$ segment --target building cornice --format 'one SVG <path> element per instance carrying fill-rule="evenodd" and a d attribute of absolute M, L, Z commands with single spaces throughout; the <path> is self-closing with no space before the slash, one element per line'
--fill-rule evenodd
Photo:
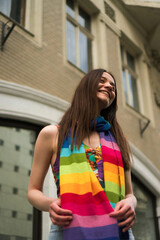
<path fill-rule="evenodd" d="M 154 1 L 154 0 L 151 1 L 147 0 L 148 1 L 144 0 L 121 0 L 124 4 L 129 5 L 136 6 L 145 7 L 149 7 L 160 8 L 160 2 L 157 0 Z"/>
<path fill-rule="evenodd" d="M 113 3 L 123 14 L 133 25 L 141 34 L 143 34 L 144 37 L 147 38 L 147 34 L 145 30 L 145 29 L 142 28 L 133 16 L 131 16 L 127 10 L 125 4 L 122 0 L 117 0 L 119 1 L 115 0 L 112 0 Z"/>
<path fill-rule="evenodd" d="M 34 89 L 27 86 L 22 85 L 15 83 L 2 80 L 0 80 L 0 93 L 5 93 L 11 95 L 20 97 L 35 101 L 55 108 L 62 111 L 67 111 L 65 110 L 69 107 L 69 103 L 57 97 L 46 93 L 39 90 Z"/>

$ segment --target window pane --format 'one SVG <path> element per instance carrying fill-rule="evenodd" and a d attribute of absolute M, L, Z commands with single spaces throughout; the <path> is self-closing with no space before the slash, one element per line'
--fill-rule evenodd
<path fill-rule="evenodd" d="M 71 16 L 74 18 L 75 18 L 74 4 L 74 1 L 72 0 L 67 0 L 66 5 L 66 12 Z"/>
<path fill-rule="evenodd" d="M 128 103 L 129 103 L 128 100 L 128 95 L 127 88 L 127 84 L 126 77 L 125 70 L 123 67 L 122 72 L 122 77 L 123 83 L 123 87 L 125 98 L 125 102 Z"/>
<path fill-rule="evenodd" d="M 129 82 L 130 94 L 130 103 L 129 103 L 134 109 L 135 107 L 135 110 L 139 111 L 138 96 L 137 88 L 136 79 L 131 76 L 130 72 L 128 75 Z"/>
<path fill-rule="evenodd" d="M 81 25 L 85 28 L 90 31 L 90 16 L 80 8 L 79 9 L 79 14 L 78 21 L 80 24 Z"/>
<path fill-rule="evenodd" d="M 67 59 L 72 63 L 75 65 L 76 65 L 76 27 L 69 21 L 67 21 L 67 25 L 66 29 L 67 33 Z"/>
<path fill-rule="evenodd" d="M 137 199 L 136 217 L 136 221 L 133 227 L 133 229 L 134 235 L 136 240 L 156 240 L 155 219 L 154 213 L 155 211 L 155 203 L 154 196 L 145 188 L 139 182 L 135 181 L 133 181 L 133 190 L 135 195 Z"/>
<path fill-rule="evenodd" d="M 123 47 L 122 46 L 120 47 L 121 53 L 121 60 L 123 64 L 124 62 L 123 49 Z"/>
<path fill-rule="evenodd" d="M 80 31 L 79 36 L 79 42 L 80 52 L 79 50 L 80 58 L 80 69 L 85 72 L 87 72 L 89 69 L 91 64 L 92 63 L 88 61 L 91 59 L 91 42 L 87 37 L 85 34 Z"/>
<path fill-rule="evenodd" d="M 4 146 L 0 146 L 0 160 L 3 164 L 0 170 L 0 186 L 1 184 L 0 193 L 0 239 L 25 239 L 32 240 L 32 234 L 33 230 L 32 228 L 33 224 L 32 220 L 33 210 L 32 206 L 28 203 L 27 198 L 27 191 L 29 178 L 28 171 L 30 171 L 32 163 L 32 156 L 30 156 L 29 151 L 34 149 L 34 144 L 36 137 L 36 132 L 32 130 L 21 129 L 17 133 L 16 128 L 0 126 L 0 135 L 4 142 Z M 15 150 L 15 145 L 20 146 L 19 152 Z M 27 217 L 30 216 L 30 218 Z"/>
<path fill-rule="evenodd" d="M 126 51 L 127 55 L 127 64 L 134 72 L 135 70 L 134 59 L 132 55 L 131 55 L 127 52 Z"/>
<path fill-rule="evenodd" d="M 136 78 L 135 80 L 132 76 L 132 85 L 133 93 L 134 107 L 138 112 L 139 110 L 139 105 L 138 94 L 137 87 L 137 83 Z"/>
<path fill-rule="evenodd" d="M 10 16 L 11 6 L 11 0 L 0 0 L 0 11 L 5 14 L 5 15 Z"/>
<path fill-rule="evenodd" d="M 0 0 L 0 8 L 1 12 L 2 12 L 9 17 L 10 17 L 19 23 L 19 24 L 24 25 L 25 11 L 24 12 L 25 8 L 25 0 Z"/>

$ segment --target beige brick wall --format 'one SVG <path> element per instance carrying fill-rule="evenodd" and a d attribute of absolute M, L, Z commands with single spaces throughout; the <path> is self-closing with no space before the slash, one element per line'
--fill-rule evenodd
<path fill-rule="evenodd" d="M 122 85 L 121 67 L 120 60 L 120 49 L 119 38 L 107 27 L 107 35 L 110 38 L 107 38 L 108 60 L 109 68 L 114 74 L 117 80 L 118 92 L 118 119 L 123 129 L 125 134 L 130 142 L 132 143 L 146 155 L 159 170 L 160 168 L 160 149 L 159 145 L 160 141 L 160 122 L 159 124 L 160 116 L 160 108 L 155 104 L 154 95 L 155 88 L 158 88 L 160 85 L 158 77 L 160 77 L 160 73 L 154 68 L 150 68 L 150 73 L 151 77 L 150 78 L 152 89 L 149 90 L 152 92 L 152 99 L 151 99 L 154 115 L 155 125 L 152 121 L 145 131 L 142 137 L 140 135 L 139 120 L 141 117 L 136 113 L 132 110 L 125 106 Z"/>
<path fill-rule="evenodd" d="M 23 34 L 23 30 L 19 31 L 18 27 L 15 28 L 9 37 L 4 47 L 3 51 L 0 51 L 0 79 L 28 86 L 40 90 L 68 101 L 70 101 L 75 88 L 77 84 L 83 75 L 81 71 L 69 64 L 65 59 L 65 49 L 64 45 L 65 41 L 65 22 L 64 1 L 54 0 L 43 0 L 43 21 L 42 34 L 42 46 L 37 45 L 33 38 L 32 42 L 30 37 L 26 37 L 27 33 Z M 160 109 L 156 104 L 154 100 L 154 89 L 160 86 L 159 80 L 160 74 L 154 68 L 150 68 L 150 75 L 152 98 L 150 100 L 152 103 L 154 115 L 154 123 L 151 123 L 144 133 L 143 137 L 140 137 L 139 124 L 139 116 L 125 106 L 121 79 L 121 65 L 120 60 L 119 37 L 107 27 L 107 35 L 106 39 L 107 43 L 108 69 L 112 71 L 117 79 L 119 108 L 118 113 L 119 120 L 128 139 L 150 159 L 156 167 L 160 169 L 160 159 L 159 161 L 160 151 L 159 143 L 160 141 L 160 125 L 159 121 L 160 117 Z M 0 28 L 1 26 L 2 19 L 0 16 Z"/>
<path fill-rule="evenodd" d="M 62 5 L 63 1 L 54 0 L 54 2 L 50 0 L 45 0 L 43 4 L 43 25 L 42 48 L 33 43 L 18 32 L 17 27 L 12 32 L 4 46 L 4 50 L 0 52 L 0 57 L 1 61 L 0 68 L 0 79 L 17 83 L 41 90 L 43 91 L 61 98 L 67 101 L 70 101 L 73 91 L 83 74 L 79 70 L 75 69 L 71 71 L 72 66 L 67 66 L 67 64 L 64 64 L 63 58 L 64 53 L 62 44 L 64 39 L 63 32 L 64 31 L 62 22 L 64 17 L 64 13 L 62 10 Z"/>

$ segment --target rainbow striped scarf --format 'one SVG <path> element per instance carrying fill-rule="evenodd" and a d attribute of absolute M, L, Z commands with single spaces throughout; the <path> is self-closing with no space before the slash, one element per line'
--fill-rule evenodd
<path fill-rule="evenodd" d="M 119 231 L 116 219 L 108 216 L 113 211 L 117 202 L 124 198 L 125 194 L 124 173 L 123 162 L 119 148 L 113 136 L 109 130 L 110 126 L 102 117 L 99 117 L 97 121 L 96 128 L 100 133 L 100 138 L 103 161 L 104 175 L 105 189 L 102 188 L 90 165 L 86 159 L 85 149 L 82 143 L 79 149 L 75 147 L 72 152 L 70 146 L 71 140 L 69 136 L 64 140 L 60 155 L 60 185 L 61 207 L 72 211 L 73 215 L 73 219 L 70 224 L 70 225 L 64 228 L 64 240 L 119 240 Z"/>

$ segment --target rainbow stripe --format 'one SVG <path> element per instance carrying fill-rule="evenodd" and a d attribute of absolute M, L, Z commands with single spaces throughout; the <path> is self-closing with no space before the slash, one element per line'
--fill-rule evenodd
<path fill-rule="evenodd" d="M 109 213 L 114 212 L 114 207 L 117 202 L 124 198 L 125 194 L 124 171 L 122 157 L 118 146 L 110 131 L 105 132 L 107 133 L 100 132 L 101 147 L 102 151 L 104 173 L 105 189 L 102 188 L 97 178 L 91 168 L 86 158 L 85 150 L 82 142 L 80 149 L 75 148 L 71 153 L 70 143 L 71 141 L 70 136 L 64 141 L 60 156 L 60 184 L 61 206 L 63 208 L 71 210 L 73 214 L 73 219 L 70 225 L 64 228 L 64 240 L 72 240 L 70 239 L 79 240 L 119 240 L 119 231 L 116 219 L 109 217 Z"/>

